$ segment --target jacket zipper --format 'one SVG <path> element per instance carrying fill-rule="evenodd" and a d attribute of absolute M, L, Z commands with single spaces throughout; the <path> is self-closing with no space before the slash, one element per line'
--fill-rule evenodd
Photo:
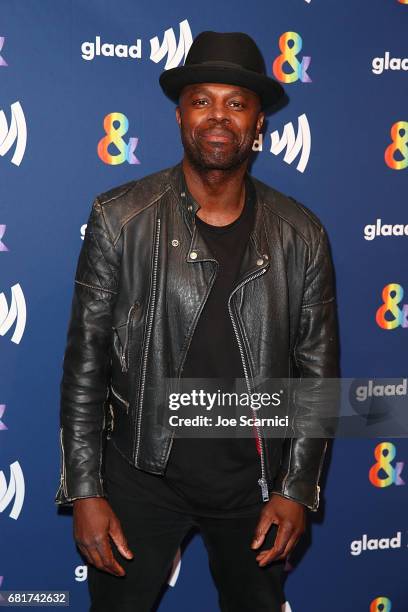
<path fill-rule="evenodd" d="M 316 501 L 318 506 L 319 502 L 319 498 L 320 490 L 319 481 L 326 453 L 328 444 L 327 439 L 325 442 L 324 451 L 323 451 L 318 470 L 318 476 L 317 474 L 316 485 L 317 499 Z"/>
<path fill-rule="evenodd" d="M 133 310 L 139 306 L 139 302 L 135 302 L 129 310 L 127 320 L 126 327 L 125 344 L 122 350 L 121 357 L 120 362 L 121 360 L 121 366 L 122 372 L 127 372 L 129 365 L 129 344 L 128 340 L 129 336 L 129 324 L 130 320 Z"/>
<path fill-rule="evenodd" d="M 60 443 L 62 455 L 62 463 L 61 478 L 61 482 L 62 490 L 66 499 L 68 499 L 68 496 L 66 486 L 66 476 L 65 461 L 65 457 L 63 443 L 63 429 L 64 428 L 60 427 Z"/>
<path fill-rule="evenodd" d="M 160 236 L 160 227 L 161 219 L 157 218 L 157 227 L 155 239 L 155 247 L 153 267 L 153 271 L 152 286 L 153 284 L 151 303 L 148 322 L 148 326 L 146 334 L 146 341 L 145 348 L 142 360 L 142 366 L 139 390 L 139 396 L 137 420 L 136 431 L 137 429 L 136 446 L 134 453 L 135 462 L 137 463 L 137 458 L 139 450 L 141 433 L 140 429 L 142 410 L 145 382 L 148 352 L 153 321 L 156 295 L 156 283 L 158 260 Z"/>
<path fill-rule="evenodd" d="M 228 302 L 228 308 L 233 327 L 239 348 L 244 371 L 247 386 L 249 394 L 251 395 L 251 390 L 247 367 L 245 361 L 242 343 L 238 333 L 237 326 L 232 313 L 230 302 L 231 298 L 238 289 L 251 280 L 256 278 L 264 273 L 266 270 L 265 268 L 241 282 L 234 290 L 229 297 Z M 259 442 L 261 469 L 261 477 L 258 481 L 258 483 L 261 488 L 262 498 L 264 502 L 269 501 L 269 496 L 266 476 L 265 467 L 264 451 L 260 434 L 259 426 L 255 425 Z M 256 412 L 251 408 L 254 417 L 256 417 Z"/>

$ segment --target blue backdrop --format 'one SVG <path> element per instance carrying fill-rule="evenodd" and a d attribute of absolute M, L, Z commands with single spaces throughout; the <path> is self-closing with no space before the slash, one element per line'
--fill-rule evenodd
<path fill-rule="evenodd" d="M 72 516 L 53 505 L 59 478 L 59 386 L 76 263 L 92 201 L 97 193 L 179 162 L 182 150 L 173 104 L 163 96 L 157 80 L 163 70 L 183 63 L 192 38 L 202 30 L 245 31 L 256 39 L 265 57 L 267 72 L 282 82 L 289 96 L 289 105 L 269 117 L 252 170 L 255 176 L 310 207 L 325 224 L 331 241 L 337 280 L 343 376 L 353 378 L 406 377 L 406 341 L 408 336 L 407 275 L 408 71 L 407 46 L 408 2 L 395 0 L 325 0 L 204 2 L 144 0 L 2 0 L 0 8 L 0 297 L 0 589 L 70 590 L 72 610 L 87 610 L 86 568 L 72 541 Z M 336 440 L 327 459 L 322 481 L 323 496 L 318 514 L 309 513 L 310 524 L 287 568 L 285 612 L 408 611 L 407 564 L 407 440 L 401 437 L 392 439 Z M 180 566 L 162 600 L 160 610 L 207 612 L 219 609 L 201 537 L 196 534 L 183 552 Z"/>

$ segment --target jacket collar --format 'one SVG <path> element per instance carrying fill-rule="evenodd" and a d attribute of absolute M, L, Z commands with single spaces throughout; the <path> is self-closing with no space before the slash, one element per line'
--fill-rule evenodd
<path fill-rule="evenodd" d="M 238 282 L 242 281 L 250 275 L 269 267 L 271 255 L 265 228 L 264 207 L 262 201 L 262 195 L 257 185 L 251 178 L 250 174 L 246 172 L 245 179 L 252 186 L 254 197 L 255 215 L 254 224 L 242 262 Z M 216 260 L 202 236 L 197 230 L 195 222 L 195 216 L 200 207 L 199 203 L 192 196 L 187 187 L 181 161 L 171 169 L 169 180 L 184 217 L 191 233 L 191 241 L 186 260 L 192 263 L 209 260 Z"/>

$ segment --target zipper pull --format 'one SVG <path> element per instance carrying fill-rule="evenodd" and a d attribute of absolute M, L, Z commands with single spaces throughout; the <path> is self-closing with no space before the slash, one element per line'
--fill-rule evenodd
<path fill-rule="evenodd" d="M 265 478 L 262 478 L 258 479 L 258 484 L 260 485 L 262 493 L 262 498 L 264 502 L 269 501 L 269 495 L 268 491 L 267 482 Z"/>
<path fill-rule="evenodd" d="M 121 360 L 122 372 L 127 372 L 126 357 L 125 352 L 123 351 L 121 356 Z"/>

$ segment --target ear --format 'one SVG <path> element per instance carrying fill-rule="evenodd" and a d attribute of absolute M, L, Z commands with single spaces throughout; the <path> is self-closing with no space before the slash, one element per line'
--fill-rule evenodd
<path fill-rule="evenodd" d="M 179 105 L 178 107 L 177 105 L 175 110 L 176 114 L 176 119 L 179 126 L 180 128 L 181 124 L 181 113 Z"/>
<path fill-rule="evenodd" d="M 260 112 L 258 115 L 256 127 L 257 134 L 259 134 L 261 132 L 264 122 L 265 118 L 265 114 L 264 112 Z"/>

